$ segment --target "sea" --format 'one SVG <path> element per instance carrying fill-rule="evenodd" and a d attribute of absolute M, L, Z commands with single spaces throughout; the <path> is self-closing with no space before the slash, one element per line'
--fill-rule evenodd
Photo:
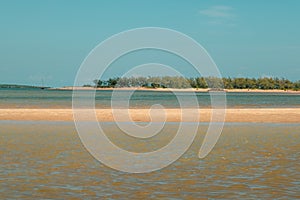
<path fill-rule="evenodd" d="M 30 89 L 0 89 L 0 108 L 72 108 L 72 90 L 52 90 Z M 300 108 L 300 94 L 298 93 L 240 93 L 233 93 L 226 93 L 227 105 L 228 108 Z M 138 90 L 133 92 L 130 98 L 129 104 L 130 108 L 148 108 L 155 104 L 159 104 L 167 108 L 180 108 L 180 104 L 178 97 L 187 101 L 189 101 L 191 96 L 195 95 L 198 101 L 199 108 L 207 108 L 211 107 L 211 100 L 209 92 L 175 92 L 177 93 L 162 91 L 142 91 Z M 96 108 L 111 108 L 112 90 L 102 90 L 100 91 L 96 91 L 95 98 L 95 104 Z M 118 93 L 124 93 L 124 100 L 129 93 L 128 91 L 118 91 Z"/>
<path fill-rule="evenodd" d="M 42 121 L 14 121 L 2 120 L 0 124 L 0 199 L 300 199 L 300 123 L 226 123 L 220 138 L 212 151 L 203 159 L 198 158 L 198 152 L 208 128 L 208 123 L 200 123 L 196 136 L 192 144 L 180 158 L 171 164 L 159 170 L 147 173 L 129 173 L 110 168 L 94 158 L 83 145 L 77 133 L 74 122 Z M 72 91 L 56 90 L 24 89 L 0 89 L 0 109 L 7 108 L 72 108 Z M 103 123 L 107 135 L 114 144 L 129 151 L 149 152 L 165 146 L 175 136 L 179 124 L 174 122 L 167 123 L 160 134 L 149 139 L 138 139 L 125 136 L 115 123 Z M 227 93 L 227 107 L 232 108 L 300 108 L 300 95 L 287 93 Z M 167 108 L 179 108 L 180 104 L 173 92 L 135 91 L 130 98 L 130 108 L 147 108 L 154 104 L 160 104 Z M 112 91 L 97 91 L 95 97 L 95 104 L 97 108 L 110 108 Z M 200 108 L 210 108 L 210 93 L 197 93 L 196 95 Z M 188 100 L 191 93 L 187 92 L 179 92 Z"/>

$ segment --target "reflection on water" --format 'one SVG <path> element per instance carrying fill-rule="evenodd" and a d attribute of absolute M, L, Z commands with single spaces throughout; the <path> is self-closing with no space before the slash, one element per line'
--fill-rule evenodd
<path fill-rule="evenodd" d="M 217 198 L 256 198 L 269 199 L 278 198 L 289 199 L 299 197 L 300 177 L 299 151 L 300 141 L 300 125 L 244 124 L 234 124 L 226 125 L 222 136 L 209 156 L 202 160 L 198 159 L 197 154 L 207 127 L 206 125 L 201 126 L 197 137 L 191 148 L 177 161 L 168 167 L 156 172 L 144 174 L 130 174 L 116 171 L 105 166 L 94 159 L 83 147 L 77 135 L 74 127 L 71 123 L 43 124 L 8 123 L 0 123 L 0 151 L 1 159 L 0 182 L 0 196 L 4 198 L 23 199 L 42 198 L 113 198 L 130 199 L 161 198 L 166 197 L 174 199 Z M 151 142 L 139 141 L 133 141 L 132 138 L 118 137 L 122 133 L 113 125 L 108 123 L 106 129 L 110 132 L 109 136 L 117 145 L 141 151 L 151 150 L 161 146 L 171 139 L 170 133 L 176 130 L 177 124 L 168 124 L 163 133 L 164 137 L 159 135 L 157 139 L 153 138 Z"/>

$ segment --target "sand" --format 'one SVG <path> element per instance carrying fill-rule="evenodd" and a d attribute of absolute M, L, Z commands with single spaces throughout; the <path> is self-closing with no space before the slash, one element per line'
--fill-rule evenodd
<path fill-rule="evenodd" d="M 300 123 L 300 108 L 278 108 L 274 109 L 268 108 L 264 109 L 227 109 L 225 122 L 253 122 L 276 123 Z M 72 109 L 0 109 L 0 120 L 10 120 L 33 121 L 73 121 L 73 114 Z M 130 113 L 133 120 L 139 122 L 146 122 L 150 121 L 149 113 L 149 109 L 130 109 Z M 96 113 L 99 121 L 109 122 L 114 120 L 111 109 L 97 109 Z M 165 109 L 166 114 L 167 116 L 166 121 L 171 122 L 180 122 L 181 120 L 180 109 Z M 200 122 L 209 122 L 211 117 L 211 109 L 200 109 Z"/>
<path fill-rule="evenodd" d="M 113 90 L 129 90 L 148 91 L 155 91 L 166 92 L 170 91 L 183 92 L 207 92 L 211 89 L 198 88 L 200 89 L 192 88 L 181 89 L 161 88 L 154 88 L 136 87 L 126 87 L 122 88 L 97 88 L 96 90 L 108 91 Z M 300 91 L 288 90 L 283 90 L 275 89 L 271 90 L 255 89 L 225 89 L 224 91 L 228 92 L 232 92 L 255 93 L 283 93 L 300 94 Z M 65 86 L 67 87 L 55 88 L 50 88 L 50 90 L 95 90 L 95 88 L 93 87 L 86 87 L 74 86 L 76 87 L 70 86 Z"/>

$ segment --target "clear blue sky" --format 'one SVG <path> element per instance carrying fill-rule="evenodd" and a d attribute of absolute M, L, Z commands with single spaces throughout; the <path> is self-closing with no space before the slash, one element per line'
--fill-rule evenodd
<path fill-rule="evenodd" d="M 205 47 L 217 64 L 223 76 L 244 77 L 276 76 L 288 78 L 292 80 L 299 80 L 300 74 L 300 0 L 266 0 L 240 1 L 236 0 L 178 1 L 174 0 L 164 1 L 159 0 L 143 1 L 138 0 L 118 1 L 111 0 L 107 1 L 35 0 L 20 1 L 14 0 L 0 0 L 0 83 L 40 84 L 42 79 L 50 86 L 72 85 L 76 72 L 86 55 L 100 42 L 112 35 L 125 30 L 139 27 L 152 26 L 169 28 L 174 29 L 189 35 Z"/>

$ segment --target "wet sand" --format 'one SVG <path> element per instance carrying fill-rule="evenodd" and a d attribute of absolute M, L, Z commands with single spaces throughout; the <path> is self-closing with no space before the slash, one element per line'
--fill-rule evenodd
<path fill-rule="evenodd" d="M 225 121 L 228 122 L 242 122 L 285 123 L 300 123 L 300 108 L 279 108 L 273 109 L 269 108 L 265 109 L 261 108 L 262 109 L 227 109 Z M 72 109 L 0 109 L 0 120 L 33 121 L 73 121 L 73 116 Z M 150 120 L 149 109 L 130 109 L 129 111 L 130 115 L 134 121 L 143 122 L 149 122 Z M 178 122 L 182 121 L 181 116 L 181 109 L 165 109 L 167 122 Z M 114 120 L 111 109 L 98 109 L 96 110 L 98 121 L 109 122 Z M 211 117 L 211 109 L 199 109 L 200 117 L 200 122 L 209 122 Z M 190 110 L 194 112 L 196 110 Z M 193 122 L 193 119 L 189 120 Z"/>

